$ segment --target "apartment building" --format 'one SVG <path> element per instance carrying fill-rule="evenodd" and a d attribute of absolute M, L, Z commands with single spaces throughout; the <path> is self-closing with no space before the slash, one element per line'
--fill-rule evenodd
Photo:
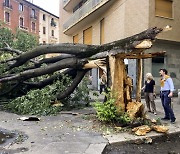
<path fill-rule="evenodd" d="M 28 2 L 20 0 L 0 0 L 0 8 L 1 6 L 0 13 L 0 20 L 4 22 L 5 24 L 5 26 L 9 27 L 15 33 L 18 28 L 24 31 L 32 33 L 38 36 L 39 32 L 39 8 L 38 10 L 35 6 Z"/>
<path fill-rule="evenodd" d="M 59 42 L 59 17 L 56 16 L 46 11 L 41 9 L 39 14 L 39 22 L 40 20 L 39 29 L 40 29 L 39 33 L 40 39 L 40 43 L 47 44 L 45 43 L 50 44 L 54 44 Z"/>
<path fill-rule="evenodd" d="M 172 26 L 172 30 L 158 35 L 157 39 L 153 47 L 145 52 L 152 52 L 165 51 L 167 52 L 166 56 L 143 60 L 144 69 L 142 73 L 152 72 L 156 81 L 157 85 L 157 91 L 159 91 L 159 67 L 167 68 L 169 72 L 172 76 L 175 84 L 175 89 L 180 89 L 179 79 L 180 79 L 180 35 L 180 29 L 178 28 L 180 25 L 180 10 L 177 8 L 180 8 L 180 1 L 178 0 L 119 0 L 60 0 L 60 16 L 61 14 L 60 23 L 60 42 L 69 42 L 91 44 L 102 44 L 125 38 L 141 32 L 151 27 L 164 27 L 168 25 Z M 133 81 L 136 81 L 136 60 L 128 60 L 128 73 L 133 79 Z M 99 78 L 101 71 L 97 70 L 93 70 L 92 72 L 94 80 L 93 81 L 94 86 L 97 88 L 98 82 L 97 78 Z M 134 82 L 134 87 L 136 87 L 136 83 Z"/>
<path fill-rule="evenodd" d="M 33 4 L 28 1 L 24 0 L 0 0 L 0 20 L 5 23 L 5 26 L 8 27 L 15 33 L 17 29 L 20 29 L 29 33 L 31 33 L 39 37 L 39 43 L 42 44 L 48 43 L 46 44 L 58 43 L 59 41 L 59 17 L 58 17 L 47 11 L 38 6 Z"/>

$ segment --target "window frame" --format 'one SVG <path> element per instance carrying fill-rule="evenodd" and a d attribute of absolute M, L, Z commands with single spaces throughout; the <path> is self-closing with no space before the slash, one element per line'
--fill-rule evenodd
<path fill-rule="evenodd" d="M 54 37 L 54 30 L 51 31 L 51 36 Z"/>
<path fill-rule="evenodd" d="M 152 70 L 151 68 L 152 72 L 152 75 L 155 77 L 159 77 L 159 69 L 164 68 L 165 68 L 166 61 L 166 57 L 164 56 L 160 56 L 156 57 L 153 57 L 151 61 L 152 63 Z M 163 59 L 163 62 L 160 62 L 160 59 Z"/>
<path fill-rule="evenodd" d="M 174 19 L 174 7 L 173 6 L 175 6 L 173 5 L 174 4 L 174 1 L 173 0 L 155 0 L 155 8 L 154 9 L 155 9 L 155 15 L 156 17 L 166 18 L 166 19 Z M 170 16 L 165 16 L 165 15 L 163 15 L 163 13 L 159 13 L 157 10 L 160 10 L 163 11 L 163 10 L 160 9 L 157 6 L 158 1 L 168 1 L 171 2 L 171 9 L 170 10 L 172 11 L 170 12 Z M 160 2 L 159 3 L 160 3 Z M 167 11 L 167 10 L 166 10 Z M 167 12 L 166 13 L 167 13 Z"/>
<path fill-rule="evenodd" d="M 24 27 L 24 18 L 23 17 L 19 17 L 19 25 L 20 27 Z M 22 26 L 21 24 L 22 22 Z"/>
<path fill-rule="evenodd" d="M 43 27 L 43 33 L 45 36 L 46 32 L 46 27 Z"/>
<path fill-rule="evenodd" d="M 5 23 L 10 23 L 10 13 L 6 11 L 4 13 L 4 19 Z M 9 20 L 7 22 L 6 18 L 7 19 Z M 6 16 L 7 15 L 9 16 Z M 8 17 L 9 18 L 7 18 L 7 17 Z"/>
<path fill-rule="evenodd" d="M 36 31 L 36 23 L 34 22 L 32 22 L 32 28 L 31 26 L 32 31 Z"/>
<path fill-rule="evenodd" d="M 19 11 L 23 12 L 24 10 L 24 4 L 23 3 L 19 3 Z"/>
<path fill-rule="evenodd" d="M 43 21 L 46 21 L 46 16 L 47 15 L 43 14 Z"/>

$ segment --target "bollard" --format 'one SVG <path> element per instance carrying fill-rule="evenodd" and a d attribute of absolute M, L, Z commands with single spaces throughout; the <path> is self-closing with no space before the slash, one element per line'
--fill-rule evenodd
<path fill-rule="evenodd" d="M 178 89 L 178 100 L 177 104 L 180 104 L 180 89 Z"/>

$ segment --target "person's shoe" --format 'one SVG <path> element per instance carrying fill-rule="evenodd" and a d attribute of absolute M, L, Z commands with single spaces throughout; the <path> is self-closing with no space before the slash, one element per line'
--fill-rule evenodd
<path fill-rule="evenodd" d="M 172 121 L 171 119 L 171 123 L 174 124 L 176 120 L 176 119 L 175 117 Z"/>
<path fill-rule="evenodd" d="M 154 111 L 154 115 L 157 115 L 156 111 L 155 113 Z"/>
<path fill-rule="evenodd" d="M 164 121 L 169 120 L 171 119 L 169 118 L 163 117 L 165 118 L 161 118 L 161 120 L 166 120 Z"/>

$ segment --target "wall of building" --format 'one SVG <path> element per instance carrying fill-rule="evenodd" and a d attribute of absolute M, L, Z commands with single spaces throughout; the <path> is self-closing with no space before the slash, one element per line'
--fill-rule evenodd
<path fill-rule="evenodd" d="M 10 21 L 9 23 L 5 23 L 5 26 L 10 28 L 15 33 L 17 29 L 18 27 L 19 29 L 19 20 L 21 16 L 24 20 L 24 28 L 20 28 L 20 29 L 34 34 L 37 35 L 39 34 L 39 22 L 38 18 L 39 10 L 35 7 L 32 5 L 28 5 L 30 4 L 24 1 L 16 0 L 10 0 L 10 4 L 12 7 L 12 9 L 6 8 L 8 7 L 3 6 L 4 0 L 0 0 L 0 18 L 2 21 L 6 21 L 4 19 L 4 15 L 5 11 L 9 12 L 10 14 Z M 32 8 L 35 9 L 36 15 L 37 18 L 31 18 L 31 12 Z M 19 3 L 21 3 L 25 6 L 24 7 L 23 11 L 19 11 Z M 36 25 L 35 31 L 32 30 L 32 23 L 33 21 Z"/>
<path fill-rule="evenodd" d="M 154 44 L 152 48 L 148 50 L 147 51 L 147 52 L 151 52 L 166 51 L 165 61 L 164 64 L 164 68 L 168 69 L 169 75 L 172 75 L 172 78 L 174 82 L 175 88 L 176 89 L 180 89 L 180 83 L 179 85 L 180 79 L 180 51 L 179 53 L 180 47 L 180 43 L 176 42 L 161 40 L 157 40 Z M 145 59 L 144 62 L 144 74 L 149 73 L 147 72 L 152 72 L 152 59 Z M 160 76 L 155 76 L 156 86 L 156 92 L 159 93 L 160 88 L 159 79 L 160 81 Z M 159 72 L 159 69 L 157 69 L 157 72 Z"/>
<path fill-rule="evenodd" d="M 180 1 L 178 0 L 173 0 L 173 18 L 169 18 L 161 17 L 155 15 L 155 0 L 151 0 L 149 5 L 150 9 L 148 10 L 150 10 L 149 15 L 150 13 L 149 19 L 150 23 L 149 21 L 149 27 L 154 27 L 154 26 L 158 27 L 162 27 L 162 28 L 166 26 L 167 25 L 168 25 L 172 26 L 172 30 L 167 32 L 165 32 L 159 35 L 158 36 L 159 39 L 162 39 L 176 41 L 180 41 L 180 27 L 179 29 L 180 23 Z"/>
<path fill-rule="evenodd" d="M 127 0 L 125 3 L 125 13 L 124 30 L 124 37 L 128 37 L 134 35 L 143 31 L 147 29 L 148 29 L 149 23 L 149 0 L 135 0 L 137 1 L 131 0 Z"/>
<path fill-rule="evenodd" d="M 59 18 L 57 18 L 57 17 L 50 14 L 42 10 L 41 10 L 39 14 L 39 23 L 40 21 L 39 26 L 39 43 L 42 44 L 44 43 L 51 44 L 59 43 Z M 56 23 L 56 26 L 51 26 L 51 19 L 53 18 L 55 23 Z M 46 27 L 46 34 L 43 34 L 43 27 Z M 54 30 L 54 36 L 52 36 L 52 30 Z M 45 15 L 45 20 L 43 20 L 43 15 Z"/>
<path fill-rule="evenodd" d="M 104 43 L 108 43 L 117 40 L 125 38 L 141 32 L 151 27 L 157 26 L 158 27 L 165 27 L 166 25 L 170 25 L 173 27 L 173 31 L 164 32 L 158 36 L 159 39 L 166 40 L 180 41 L 180 29 L 178 28 L 180 24 L 180 10 L 177 8 L 180 8 L 180 0 L 173 0 L 174 11 L 173 15 L 174 13 L 173 19 L 169 19 L 161 17 L 155 17 L 155 0 L 140 0 L 136 1 L 132 0 L 116 0 L 104 13 L 99 16 L 95 16 L 93 22 L 89 22 L 82 28 L 78 30 L 73 34 L 69 36 L 64 34 L 63 33 L 62 25 L 71 15 L 71 13 L 67 12 L 61 8 L 60 11 L 61 18 L 60 23 L 61 23 L 60 32 L 61 37 L 60 42 L 73 42 L 72 36 L 78 34 L 79 36 L 79 43 L 83 43 L 83 30 L 87 29 L 88 27 L 92 26 L 92 36 L 93 36 L 92 40 L 92 44 L 100 44 L 100 22 L 104 17 L 104 27 L 105 31 L 104 38 L 105 36 Z M 169 72 L 176 72 L 177 78 L 180 78 L 179 65 L 179 47 L 178 43 L 169 42 L 164 43 L 158 41 L 154 44 L 152 49 L 145 51 L 148 52 L 167 51 L 167 53 L 165 65 Z M 133 78 L 134 90 L 136 86 L 136 60 L 129 60 L 128 69 L 129 75 Z M 152 72 L 152 59 L 145 59 L 144 62 L 144 70 L 143 74 L 146 74 L 148 72 Z M 178 84 L 179 81 L 176 79 L 172 79 L 174 80 L 176 89 L 180 88 Z M 159 78 L 160 77 L 156 77 L 155 79 L 158 84 Z M 157 91 L 160 89 L 157 85 Z"/>

